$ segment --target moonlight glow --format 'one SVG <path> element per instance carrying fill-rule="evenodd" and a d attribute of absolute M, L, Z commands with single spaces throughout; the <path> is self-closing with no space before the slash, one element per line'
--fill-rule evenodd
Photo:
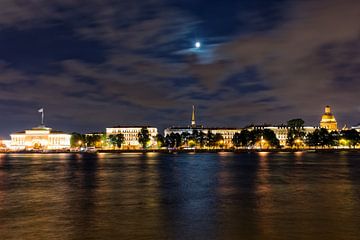
<path fill-rule="evenodd" d="M 196 49 L 197 48 L 200 48 L 201 46 L 201 44 L 198 40 L 195 44 Z"/>

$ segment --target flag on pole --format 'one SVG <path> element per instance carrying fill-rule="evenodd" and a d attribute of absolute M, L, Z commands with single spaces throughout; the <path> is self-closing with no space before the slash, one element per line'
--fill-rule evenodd
<path fill-rule="evenodd" d="M 41 113 L 41 125 L 44 125 L 44 109 L 42 108 L 37 111 L 40 113 Z"/>

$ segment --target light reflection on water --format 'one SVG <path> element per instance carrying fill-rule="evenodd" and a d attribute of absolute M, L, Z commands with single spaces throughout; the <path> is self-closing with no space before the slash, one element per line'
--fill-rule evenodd
<path fill-rule="evenodd" d="M 230 153 L 208 154 L 167 154 L 150 153 L 146 154 L 104 154 L 92 155 L 70 154 L 0 154 L 0 239 L 213 239 L 359 239 L 360 232 L 360 154 L 352 153 L 325 153 L 321 154 L 309 153 L 260 153 L 238 154 Z"/>

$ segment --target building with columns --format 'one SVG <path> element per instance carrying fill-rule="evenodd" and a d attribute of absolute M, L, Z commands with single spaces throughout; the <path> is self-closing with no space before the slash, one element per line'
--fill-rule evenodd
<path fill-rule="evenodd" d="M 157 143 L 156 138 L 158 132 L 157 128 L 149 126 L 113 126 L 115 127 L 106 128 L 106 135 L 108 136 L 112 135 L 123 134 L 125 141 L 123 145 L 122 144 L 122 148 L 129 149 L 139 149 L 142 147 L 138 140 L 138 135 L 140 132 L 142 128 L 147 128 L 149 132 L 150 138 L 149 146 L 147 147 L 156 147 Z"/>
<path fill-rule="evenodd" d="M 324 128 L 329 130 L 330 131 L 337 131 L 338 129 L 337 122 L 334 115 L 332 114 L 330 106 L 326 106 L 325 108 L 325 112 L 322 116 L 320 123 L 320 128 Z"/>
<path fill-rule="evenodd" d="M 289 129 L 290 128 L 286 125 L 255 125 L 253 126 L 247 127 L 246 129 L 250 131 L 255 130 L 262 130 L 267 129 L 272 130 L 275 134 L 277 139 L 279 140 L 281 148 L 282 147 L 286 147 L 287 145 L 287 140 Z M 313 133 L 319 127 L 305 126 L 302 129 L 302 130 L 305 134 L 306 135 L 310 133 Z"/>
<path fill-rule="evenodd" d="M 61 131 L 56 131 L 51 128 L 45 126 L 45 125 L 41 125 L 30 129 L 19 132 L 14 133 L 10 135 L 11 137 L 10 149 L 18 151 L 23 150 L 65 150 L 70 149 L 70 141 L 71 135 Z"/>

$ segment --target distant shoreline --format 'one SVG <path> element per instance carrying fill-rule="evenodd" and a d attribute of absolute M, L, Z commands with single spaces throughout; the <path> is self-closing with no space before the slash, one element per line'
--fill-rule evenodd
<path fill-rule="evenodd" d="M 360 148 L 351 149 L 349 148 L 329 149 L 325 148 L 323 149 L 318 149 L 235 149 L 237 150 L 229 149 L 203 149 L 189 150 L 185 149 L 173 150 L 159 149 L 137 150 L 99 150 L 95 152 L 71 151 L 48 151 L 44 152 L 38 151 L 0 151 L 1 154 L 62 154 L 67 153 L 72 154 L 70 153 L 77 154 L 87 154 L 108 153 L 161 153 L 165 154 L 182 153 L 191 153 L 195 154 L 208 153 L 220 153 L 224 152 L 229 153 L 255 153 L 259 152 L 274 153 L 293 153 L 298 152 L 321 153 L 326 153 L 349 152 L 360 152 Z"/>

